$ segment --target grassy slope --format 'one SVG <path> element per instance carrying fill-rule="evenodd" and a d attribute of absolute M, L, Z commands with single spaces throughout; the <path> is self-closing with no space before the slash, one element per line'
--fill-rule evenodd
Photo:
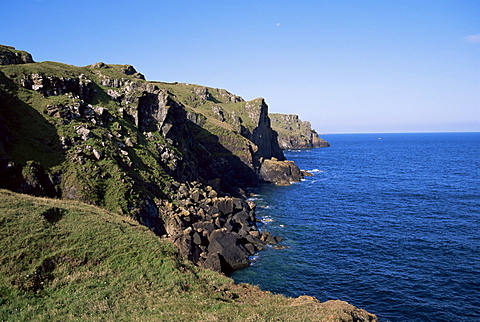
<path fill-rule="evenodd" d="M 344 302 L 332 301 L 322 304 L 307 300 L 303 302 L 262 291 L 255 287 L 247 285 L 235 285 L 228 277 L 206 270 L 201 270 L 178 258 L 175 247 L 167 241 L 161 240 L 146 228 L 125 217 L 116 215 L 96 207 L 77 202 L 33 197 L 0 190 L 0 321 L 34 320 L 39 321 L 82 320 L 177 320 L 181 321 L 204 320 L 212 321 L 297 320 L 349 320 L 350 316 L 343 312 L 353 309 Z"/>

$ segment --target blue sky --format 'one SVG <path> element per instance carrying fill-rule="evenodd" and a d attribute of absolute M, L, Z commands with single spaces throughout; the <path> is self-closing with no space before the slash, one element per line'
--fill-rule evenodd
<path fill-rule="evenodd" d="M 165 1 L 79 0 L 75 1 L 37 0 L 3 0 L 0 13 L 0 43 L 31 52 L 36 61 L 52 60 L 82 67 L 99 61 L 115 64 L 131 64 L 149 80 L 193 83 L 226 89 L 248 100 L 264 96 L 271 112 L 298 114 L 304 120 L 309 120 L 319 133 L 364 132 L 480 131 L 480 0 L 389 0 L 287 1 L 279 0 L 207 1 Z"/>

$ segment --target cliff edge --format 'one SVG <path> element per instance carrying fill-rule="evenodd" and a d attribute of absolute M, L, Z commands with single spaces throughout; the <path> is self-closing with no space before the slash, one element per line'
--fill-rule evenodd
<path fill-rule="evenodd" d="M 304 296 L 294 299 L 262 291 L 257 287 L 245 284 L 235 284 L 230 278 L 212 271 L 196 267 L 181 258 L 171 243 L 154 235 L 151 231 L 133 220 L 81 202 L 57 199 L 39 198 L 0 189 L 0 255 L 2 262 L 0 269 L 0 321 L 44 321 L 48 320 L 83 321 L 101 320 L 110 321 L 250 321 L 354 321 L 359 322 L 376 321 L 375 316 L 342 301 L 329 301 L 322 303 L 311 297 Z"/>

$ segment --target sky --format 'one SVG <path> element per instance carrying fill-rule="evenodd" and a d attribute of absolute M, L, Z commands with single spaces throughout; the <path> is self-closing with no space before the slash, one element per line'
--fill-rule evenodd
<path fill-rule="evenodd" d="M 112 64 L 131 64 L 149 80 L 191 83 L 227 90 L 248 100 L 264 97 L 272 113 L 298 114 L 302 120 L 308 120 L 319 133 L 480 131 L 480 0 L 336 0 L 296 1 L 272 0 L 170 1 L 80 0 L 72 1 L 50 0 L 3 0 L 0 13 L 0 43 L 30 52 L 35 61 L 56 61 L 77 66 L 89 65 L 100 61 Z"/>

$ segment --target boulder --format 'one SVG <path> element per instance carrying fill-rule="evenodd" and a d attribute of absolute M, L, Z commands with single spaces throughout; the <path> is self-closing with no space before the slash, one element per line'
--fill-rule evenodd
<path fill-rule="evenodd" d="M 241 198 L 233 198 L 234 209 L 237 210 L 241 210 L 245 208 L 246 206 Z"/>
<path fill-rule="evenodd" d="M 223 197 L 225 198 L 218 198 L 213 200 L 214 207 L 217 207 L 222 214 L 224 215 L 229 214 L 233 212 L 234 206 L 233 199 L 228 197 Z"/>
<path fill-rule="evenodd" d="M 303 178 L 301 170 L 298 167 L 293 161 L 281 161 L 273 159 L 264 159 L 261 165 L 260 171 L 260 175 L 263 180 L 267 182 L 274 183 L 280 185 L 288 185 L 294 182 L 299 182 Z"/>
<path fill-rule="evenodd" d="M 193 228 L 198 231 L 206 231 L 210 234 L 215 228 L 215 224 L 211 221 L 200 221 L 193 224 Z"/>
<path fill-rule="evenodd" d="M 261 240 L 258 238 L 251 235 L 247 235 L 246 238 L 247 241 L 254 246 L 257 250 L 261 250 L 265 249 L 265 243 Z"/>
<path fill-rule="evenodd" d="M 277 241 L 272 234 L 266 231 L 263 231 L 260 239 L 266 243 L 266 244 L 271 245 L 276 245 L 277 243 Z"/>
<path fill-rule="evenodd" d="M 249 266 L 248 258 L 249 254 L 239 243 L 239 237 L 237 233 L 231 232 L 227 232 L 226 229 L 218 229 L 213 231 L 209 238 L 209 243 L 208 250 L 209 254 L 217 253 L 221 255 L 225 261 L 225 265 L 222 265 L 222 271 L 228 274 L 229 273 L 234 270 Z"/>
<path fill-rule="evenodd" d="M 248 226 L 250 225 L 249 220 L 250 220 L 250 216 L 246 211 L 242 210 L 242 211 L 236 214 L 232 217 L 235 222 L 243 226 Z"/>
<path fill-rule="evenodd" d="M 203 263 L 202 266 L 203 268 L 218 272 L 222 272 L 222 264 L 221 255 L 217 253 L 211 253 L 209 254 L 208 254 L 206 259 Z"/>

